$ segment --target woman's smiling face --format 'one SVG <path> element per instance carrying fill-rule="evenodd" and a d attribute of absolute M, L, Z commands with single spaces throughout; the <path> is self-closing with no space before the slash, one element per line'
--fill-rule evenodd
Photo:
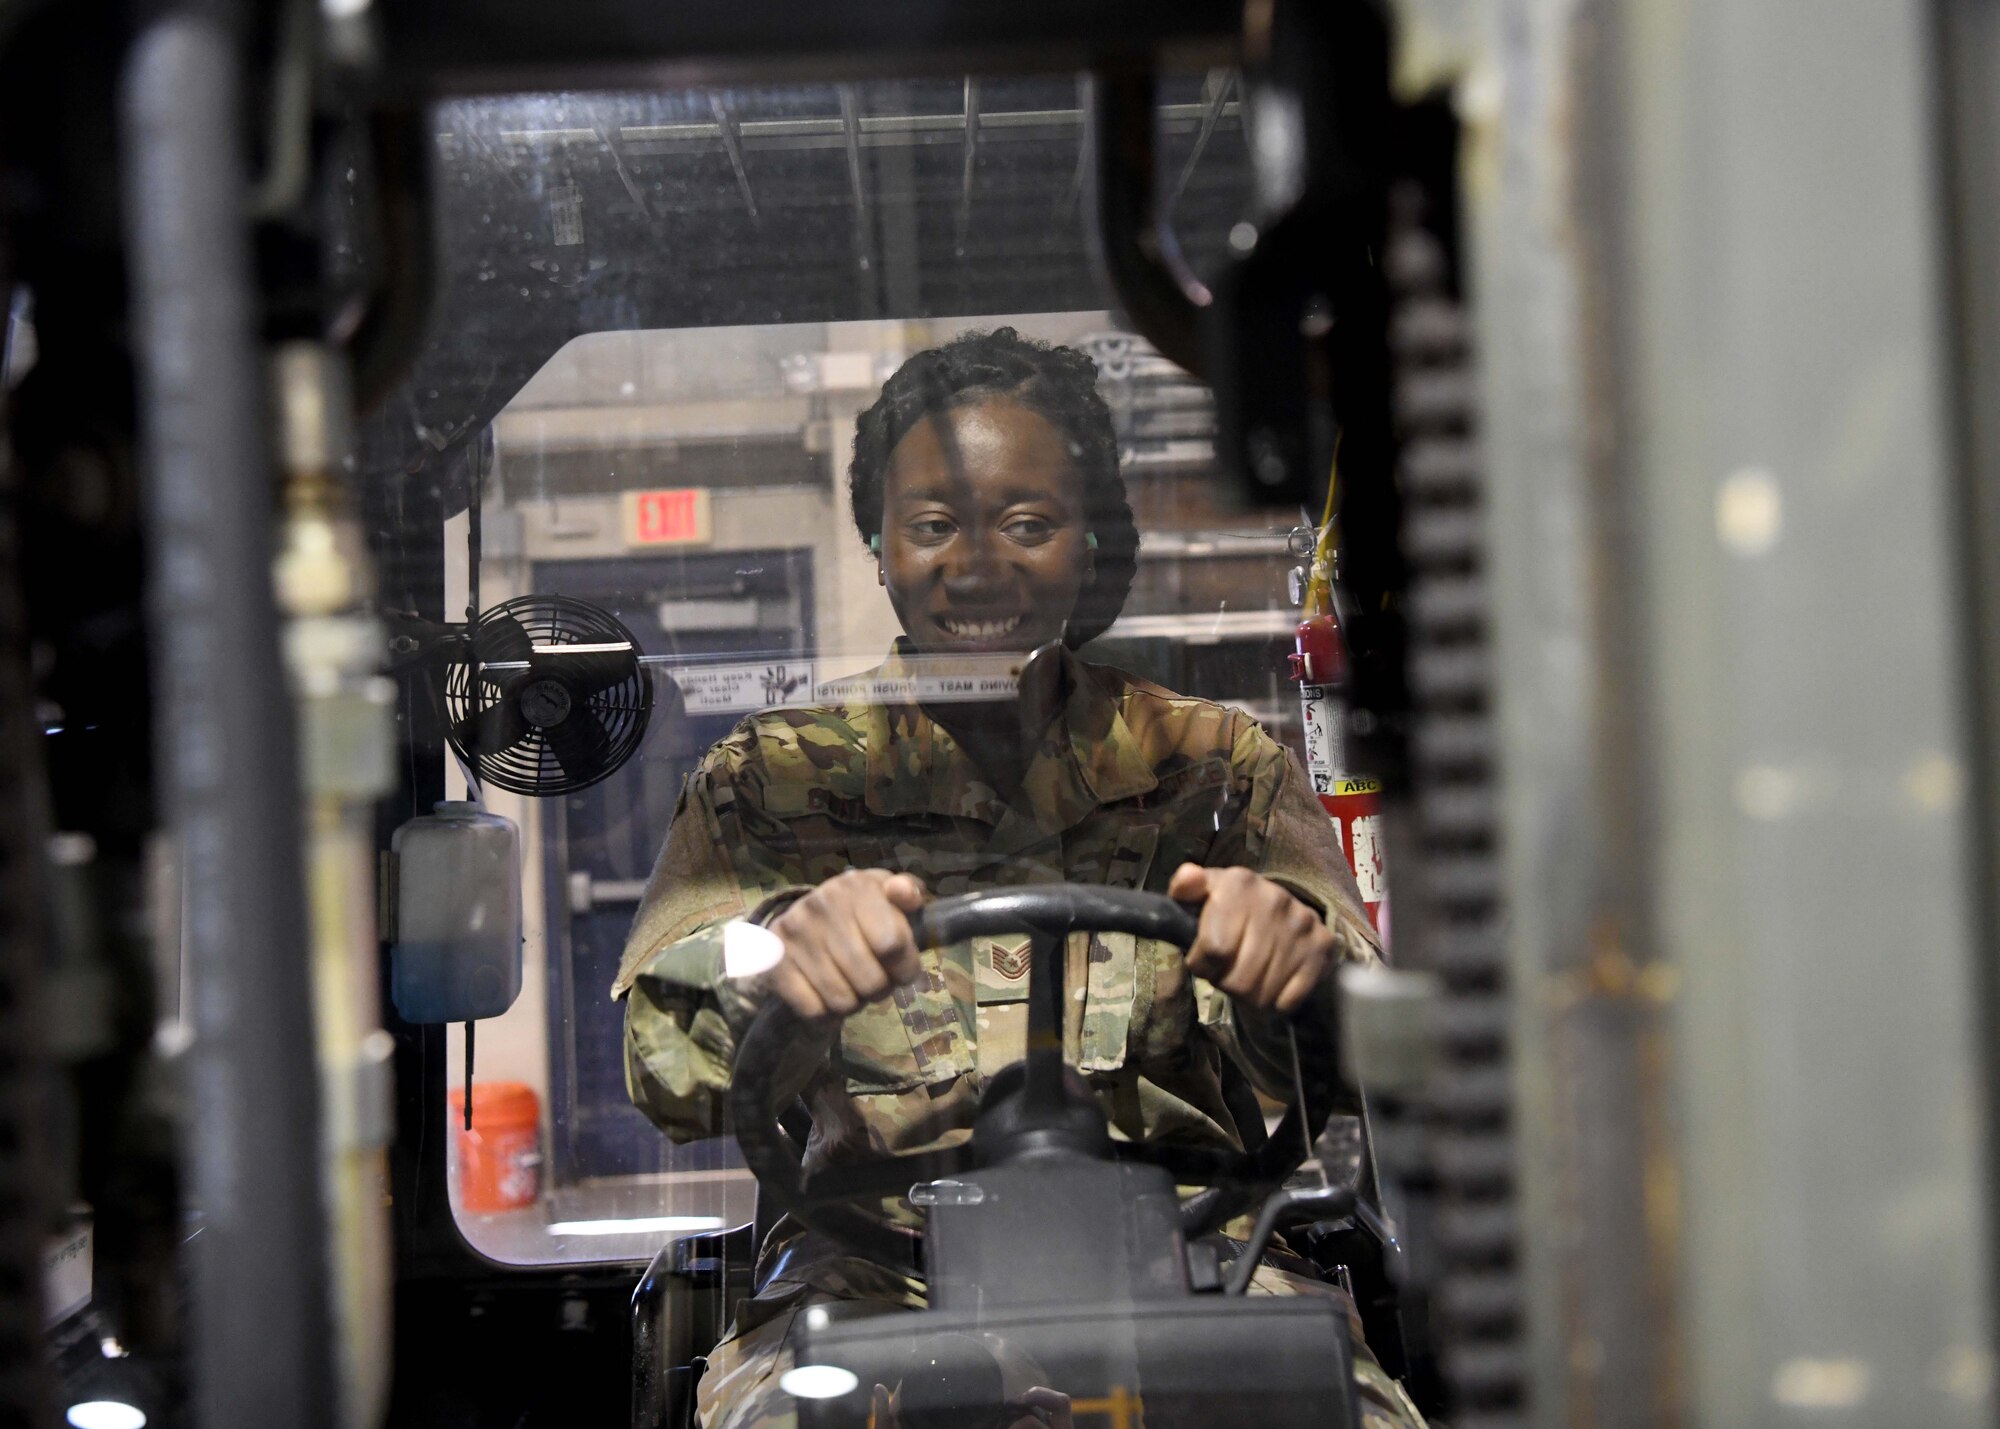
<path fill-rule="evenodd" d="M 927 652 L 1023 652 L 1060 639 L 1080 593 L 1092 576 L 1080 476 L 1062 432 L 1042 416 L 1017 402 L 995 396 L 916 423 L 892 451 L 885 475 L 881 562 L 885 585 L 904 631 L 916 649 Z"/>

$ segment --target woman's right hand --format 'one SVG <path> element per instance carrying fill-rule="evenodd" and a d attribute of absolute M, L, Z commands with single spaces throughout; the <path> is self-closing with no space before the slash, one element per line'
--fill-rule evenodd
<path fill-rule="evenodd" d="M 762 978 L 766 989 L 782 998 L 803 1020 L 843 1017 L 888 996 L 896 986 L 916 981 L 923 969 L 906 915 L 922 907 L 926 896 L 922 883 L 910 874 L 856 868 L 833 877 L 790 905 L 768 926 L 784 945 L 784 958 Z"/>

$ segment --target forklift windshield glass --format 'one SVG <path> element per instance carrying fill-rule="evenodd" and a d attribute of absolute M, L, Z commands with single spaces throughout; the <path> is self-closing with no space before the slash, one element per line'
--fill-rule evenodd
<path fill-rule="evenodd" d="M 1320 512 L 1248 503 L 1218 461 L 1211 394 L 1124 321 L 1090 256 L 1086 111 L 1067 77 L 457 102 L 433 110 L 441 287 L 432 343 L 364 435 L 411 764 L 395 849 L 391 1000 L 405 1022 L 435 1026 L 429 1088 L 457 1233 L 487 1259 L 524 1266 L 655 1261 L 640 1294 L 710 1264 L 741 1312 L 698 1331 L 704 1410 L 727 1421 L 808 1349 L 786 1329 L 802 1306 L 827 1330 L 854 1306 L 931 1307 L 936 1326 L 810 1350 L 860 1387 L 828 1396 L 876 1423 L 961 1403 L 975 1380 L 1032 1421 L 1166 1383 L 1191 1293 L 1221 1288 L 1255 1202 L 1196 1187 L 1283 1175 L 1311 1137 L 1268 1133 L 1323 1077 L 1290 1030 L 1325 1014 L 1333 963 L 1374 958 L 1380 886 L 1370 817 L 1328 818 L 1336 761 L 1307 752 L 1294 633 L 1329 564 Z M 1246 202 L 1246 150 L 1231 72 L 1170 79 L 1156 111 L 1159 180 L 1192 263 L 1216 263 Z M 1326 1300 L 1245 1326 L 1269 1352 L 1321 1344 L 1308 1372 L 1273 1367 L 1271 1391 L 1305 1404 L 1344 1385 L 1345 1342 Z M 1082 1323 L 1165 1296 L 1153 1368 L 1069 1365 Z M 993 1315 L 1054 1300 L 1102 1307 L 996 1330 Z M 1027 889 L 1000 915 L 977 896 Z M 1028 1166 L 1055 1136 L 1069 1159 Z"/>
<path fill-rule="evenodd" d="M 904 527 L 880 561 L 856 528 L 848 485 L 857 419 L 910 356 L 999 329 L 1094 360 L 1139 541 L 1127 596 L 1078 657 L 1241 712 L 1283 742 L 1300 744 L 1299 691 L 1286 666 L 1298 610 L 1288 597 L 1298 511 L 1233 509 L 1219 497 L 1208 444 L 1213 412 L 1203 388 L 1100 310 L 580 334 L 553 355 L 493 421 L 481 513 L 479 609 L 522 622 L 533 641 L 632 642 L 635 671 L 582 702 L 607 731 L 570 765 L 530 721 L 477 749 L 484 805 L 521 828 L 525 968 L 519 1000 L 477 1028 L 473 1077 L 495 1104 L 539 1120 L 518 1131 L 475 1120 L 477 1142 L 535 1137 L 541 1170 L 497 1192 L 483 1158 L 459 1159 L 453 1185 L 461 1227 L 477 1247 L 501 1260 L 648 1256 L 663 1236 L 749 1220 L 752 1185 L 726 1140 L 673 1145 L 632 1105 L 622 1028 L 626 1007 L 610 997 L 634 919 L 690 774 L 747 719 L 765 712 L 799 726 L 830 706 L 871 713 L 944 704 L 983 714 L 991 701 L 1015 702 L 1024 650 L 1060 637 L 1065 611 L 1034 608 L 1044 592 L 997 575 L 929 593 L 917 574 L 902 614 L 878 570 L 897 559 L 918 566 L 960 518 L 950 502 L 885 502 Z M 468 512 L 444 522 L 445 610 L 461 620 L 468 601 Z M 1003 505 L 993 537 L 1039 555 L 1062 511 Z M 629 742 L 630 758 L 588 786 L 538 797 L 522 790 L 582 781 Z M 465 798 L 469 738 L 447 769 L 446 797 Z M 1106 564 L 1107 535 L 1078 528 L 1078 551 Z M 482 680 L 493 698 L 512 673 L 492 650 Z M 855 796 L 800 778 L 800 800 Z M 447 669 L 442 698 L 463 719 L 461 689 Z M 997 401 L 954 408 L 962 415 L 1025 410 Z M 451 1084 L 463 1081 L 460 1032 L 452 1030 Z M 939 868 L 925 883 L 934 894 L 965 880 Z M 953 426 L 969 439 L 991 434 L 961 417 Z M 1087 780 L 1102 749 L 1078 748 Z M 920 797 L 934 803 L 964 791 L 927 788 Z M 1133 866 L 1127 887 L 1162 881 Z M 954 777 L 947 766 L 921 770 L 924 782 Z M 1007 882 L 1030 881 L 1018 859 Z"/>
<path fill-rule="evenodd" d="M 1318 512 L 1246 506 L 1216 464 L 1210 396 L 1121 320 L 1089 254 L 1084 110 L 1069 76 L 688 93 L 465 100 L 433 110 L 440 294 L 430 347 L 364 435 L 386 540 L 385 601 L 410 616 L 400 695 L 435 797 L 476 802 L 519 827 L 522 964 L 512 1004 L 474 1024 L 472 1130 L 463 1127 L 464 1023 L 451 1020 L 446 1051 L 451 1201 L 463 1235 L 487 1257 L 518 1263 L 647 1259 L 669 1238 L 750 1221 L 757 1196 L 733 1141 L 660 1087 L 692 1066 L 647 1070 L 626 1032 L 636 968 L 620 971 L 650 875 L 663 866 L 654 934 L 702 922 L 681 892 L 740 874 L 747 903 L 771 883 L 846 867 L 908 868 L 932 897 L 995 883 L 1062 881 L 1101 861 L 1098 878 L 1157 892 L 1183 858 L 1139 796 L 1104 827 L 1133 831 L 1106 849 L 1067 797 L 1112 805 L 1198 743 L 1214 744 L 1202 819 L 1212 837 L 1239 791 L 1218 782 L 1250 722 L 1302 755 L 1299 691 L 1287 663 Z M 660 857 L 691 774 L 741 764 L 710 751 L 764 712 L 803 734 L 808 767 L 769 772 L 772 803 L 825 804 L 847 844 L 788 868 L 665 867 Z M 1246 158 L 1232 73 L 1168 78 L 1158 116 L 1160 164 L 1177 234 L 1197 267 L 1218 259 L 1244 204 Z M 1227 708 L 1174 734 L 1188 749 L 1115 748 L 1103 720 L 1155 688 Z M 1069 651 L 999 769 L 941 757 L 990 746 L 995 710 L 1015 708 L 1023 655 L 1048 644 Z M 1021 958 L 1003 947 L 955 997 L 991 1025 L 1028 986 Z M 864 716 L 888 735 L 847 771 L 812 763 L 814 720 L 865 744 Z M 1044 737 L 1068 730 L 1067 786 L 1020 797 Z M 679 1037 L 668 981 L 641 979 L 645 1037 Z M 1130 1018 L 1132 968 L 1119 966 L 1125 1015 L 1096 1017 L 1098 969 L 1079 988 L 1085 1041 Z M 987 868 L 968 829 L 1007 810 L 1027 825 Z M 898 859 L 887 842 L 949 815 L 964 827 Z M 897 762 L 904 784 L 886 801 L 840 779 Z M 405 857 L 398 897 L 405 910 L 435 898 L 422 862 Z M 705 827 L 725 861 L 763 831 L 750 820 Z M 1109 1043 L 1084 1050 L 1086 1074 L 1124 1059 Z M 986 788 L 945 787 L 972 770 Z"/>

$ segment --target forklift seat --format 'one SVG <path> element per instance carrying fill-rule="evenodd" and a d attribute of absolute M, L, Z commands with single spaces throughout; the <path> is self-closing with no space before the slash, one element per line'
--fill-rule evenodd
<path fill-rule="evenodd" d="M 753 1293 L 753 1270 L 764 1227 L 754 1221 L 726 1230 L 690 1235 L 667 1244 L 655 1256 L 636 1286 L 632 1300 L 631 1429 L 691 1429 L 695 1420 L 695 1387 L 706 1352 L 719 1342 L 733 1315 L 735 1302 Z"/>

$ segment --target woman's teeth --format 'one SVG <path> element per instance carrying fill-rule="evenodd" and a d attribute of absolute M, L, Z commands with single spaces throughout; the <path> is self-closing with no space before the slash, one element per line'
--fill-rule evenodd
<path fill-rule="evenodd" d="M 971 621 L 945 618 L 940 620 L 940 625 L 954 637 L 972 639 L 989 639 L 1002 637 L 1012 633 L 1022 623 L 1023 617 L 1019 615 L 1001 620 Z"/>

